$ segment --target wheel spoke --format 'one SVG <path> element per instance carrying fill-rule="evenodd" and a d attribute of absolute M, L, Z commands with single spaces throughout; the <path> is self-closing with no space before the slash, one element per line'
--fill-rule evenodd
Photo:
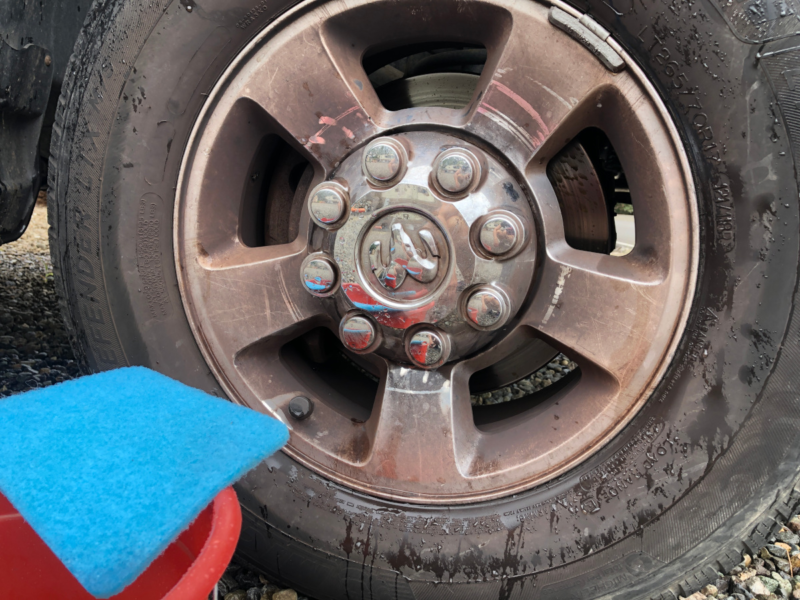
<path fill-rule="evenodd" d="M 303 289 L 299 275 L 302 262 L 306 255 L 305 244 L 294 243 L 285 245 L 256 248 L 241 248 L 223 257 L 204 257 L 197 261 L 196 268 L 202 271 L 202 284 L 194 286 L 193 294 L 200 294 L 206 313 L 205 318 L 214 322 L 213 334 L 230 360 L 240 351 L 258 341 L 273 337 L 285 340 L 305 329 L 302 325 L 323 314 L 323 299 L 313 297 Z M 212 335 L 210 328 L 205 335 Z"/>
<path fill-rule="evenodd" d="M 663 274 L 658 271 L 658 265 L 640 263 L 636 257 L 616 257 L 574 250 L 562 244 L 556 252 L 550 252 L 543 265 L 542 278 L 532 304 L 521 321 L 548 337 L 549 341 L 580 363 L 588 361 L 608 372 L 621 382 L 628 379 L 632 368 L 639 368 L 642 354 L 649 350 L 658 331 L 663 314 L 668 289 Z"/>
<path fill-rule="evenodd" d="M 373 441 L 370 459 L 365 468 L 378 483 L 382 480 L 415 482 L 431 493 L 444 491 L 457 480 L 463 478 L 461 465 L 466 464 L 465 445 L 473 430 L 467 382 L 462 378 L 451 377 L 445 370 L 425 371 L 393 365 L 388 370 L 373 415 Z"/>
<path fill-rule="evenodd" d="M 319 161 L 325 171 L 329 172 L 351 149 L 378 132 L 370 116 L 371 108 L 357 98 L 358 87 L 355 81 L 364 78 L 363 73 L 348 73 L 347 62 L 334 61 L 332 55 L 351 50 L 325 39 L 320 27 L 311 27 L 301 19 L 294 27 L 280 33 L 249 62 L 240 76 L 241 94 L 259 104 L 278 125 Z M 295 29 L 306 28 L 302 36 L 295 35 Z"/>
<path fill-rule="evenodd" d="M 614 85 L 616 76 L 609 71 L 581 45 L 547 21 L 547 8 L 516 15 L 496 64 L 487 64 L 485 69 L 493 68 L 492 76 L 485 88 L 482 98 L 466 128 L 477 135 L 491 141 L 511 160 L 523 169 L 539 150 L 566 122 L 579 119 L 582 113 L 595 104 L 593 99 L 605 86 Z M 563 64 L 571 64 L 569 76 L 564 75 Z M 565 136 L 558 135 L 558 144 L 563 145 Z"/>

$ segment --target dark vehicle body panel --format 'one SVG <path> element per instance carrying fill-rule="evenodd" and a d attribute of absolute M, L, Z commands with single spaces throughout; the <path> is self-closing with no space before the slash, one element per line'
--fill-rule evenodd
<path fill-rule="evenodd" d="M 0 0 L 0 244 L 16 240 L 26 229 L 40 188 L 45 181 L 49 148 L 50 132 L 65 70 L 86 14 L 91 4 L 90 0 L 41 0 L 37 2 L 27 2 L 23 0 Z"/>

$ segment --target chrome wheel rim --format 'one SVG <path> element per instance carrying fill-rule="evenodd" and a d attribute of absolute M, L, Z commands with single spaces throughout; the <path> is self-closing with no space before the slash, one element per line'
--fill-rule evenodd
<path fill-rule="evenodd" d="M 292 430 L 286 453 L 329 479 L 389 499 L 436 504 L 475 502 L 510 494 L 543 483 L 581 462 L 618 433 L 646 401 L 670 360 L 687 321 L 697 271 L 698 223 L 689 163 L 665 108 L 641 72 L 610 37 L 607 41 L 626 68 L 613 73 L 587 49 L 550 22 L 547 6 L 499 1 L 476 2 L 470 15 L 454 11 L 450 3 L 404 3 L 403 13 L 387 20 L 379 2 L 302 3 L 266 29 L 229 66 L 200 114 L 183 160 L 175 208 L 175 256 L 185 313 L 210 368 L 230 399 L 282 419 Z M 636 206 L 636 246 L 623 257 L 573 249 L 566 241 L 562 209 L 547 174 L 547 164 L 575 135 L 589 127 L 602 128 L 620 156 Z M 404 27 L 425 28 L 424 35 L 481 41 L 489 54 L 470 103 L 464 109 L 430 106 L 388 111 L 368 82 L 359 57 L 372 46 L 403 35 Z M 308 190 L 337 185 L 346 191 L 345 216 L 331 222 L 315 221 L 307 195 L 300 198 L 297 236 L 278 245 L 249 246 L 242 241 L 242 182 L 249 181 L 252 160 L 266 132 L 277 131 L 310 162 Z M 519 349 L 520 340 L 540 339 L 580 364 L 580 376 L 543 401 L 521 408 L 509 418 L 478 424 L 470 404 L 469 377 Z M 294 340 L 317 327 L 334 332 L 359 366 L 379 378 L 372 408 L 355 416 L 312 386 L 286 350 Z M 413 239 L 406 256 L 382 254 L 370 264 L 371 228 L 387 215 L 420 222 L 395 239 Z M 500 317 L 488 326 L 468 313 L 471 298 L 479 291 L 495 298 Z M 397 151 L 398 169 L 369 168 L 369 146 L 384 142 Z M 323 283 L 321 294 L 307 287 L 308 265 L 316 259 L 334 267 L 336 280 Z M 442 151 L 456 153 L 468 183 L 437 177 Z M 521 241 L 481 244 L 481 230 L 516 227 Z M 404 276 L 397 289 L 423 290 L 420 302 L 394 300 L 385 283 L 398 273 Z M 314 402 L 311 415 L 299 421 L 288 406 L 298 396 Z M 380 279 L 378 272 L 410 258 L 425 274 L 416 278 L 405 267 Z M 359 284 L 370 303 L 377 302 L 394 313 L 368 310 L 350 290 Z"/>

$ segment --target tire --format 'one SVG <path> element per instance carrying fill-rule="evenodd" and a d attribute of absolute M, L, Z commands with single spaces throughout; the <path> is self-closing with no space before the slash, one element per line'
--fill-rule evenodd
<path fill-rule="evenodd" d="M 744 17 L 735 6 L 710 0 L 669 5 L 593 0 L 574 5 L 604 26 L 641 67 L 669 110 L 681 137 L 695 178 L 700 224 L 699 276 L 687 326 L 668 369 L 644 406 L 616 437 L 575 468 L 535 488 L 491 501 L 445 506 L 400 503 L 358 492 L 323 478 L 282 452 L 272 457 L 237 484 L 244 520 L 238 556 L 276 578 L 317 600 L 367 597 L 423 600 L 441 598 L 676 598 L 694 591 L 765 543 L 775 522 L 793 513 L 800 500 L 797 487 L 800 445 L 800 321 L 796 315 L 800 217 L 794 156 L 800 136 L 800 52 L 792 41 L 800 28 L 790 17 Z M 294 0 L 205 0 L 200 4 L 162 0 L 144 3 L 99 1 L 91 10 L 70 62 L 53 128 L 48 201 L 53 269 L 75 352 L 91 371 L 142 364 L 214 395 L 225 396 L 198 347 L 181 302 L 172 237 L 175 192 L 183 151 L 204 101 L 223 71 L 256 34 L 295 4 Z"/>

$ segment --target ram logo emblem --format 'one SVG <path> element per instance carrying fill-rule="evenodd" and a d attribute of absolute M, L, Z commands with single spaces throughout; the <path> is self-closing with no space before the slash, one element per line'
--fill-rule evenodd
<path fill-rule="evenodd" d="M 428 283 L 434 280 L 438 272 L 440 254 L 432 233 L 426 229 L 419 230 L 417 234 L 421 243 L 419 248 L 414 244 L 411 237 L 405 230 L 402 223 L 392 223 L 391 228 L 391 244 L 388 263 L 384 263 L 380 240 L 373 241 L 369 247 L 370 267 L 378 280 L 386 289 L 395 290 L 401 287 L 407 275 L 422 283 Z"/>

